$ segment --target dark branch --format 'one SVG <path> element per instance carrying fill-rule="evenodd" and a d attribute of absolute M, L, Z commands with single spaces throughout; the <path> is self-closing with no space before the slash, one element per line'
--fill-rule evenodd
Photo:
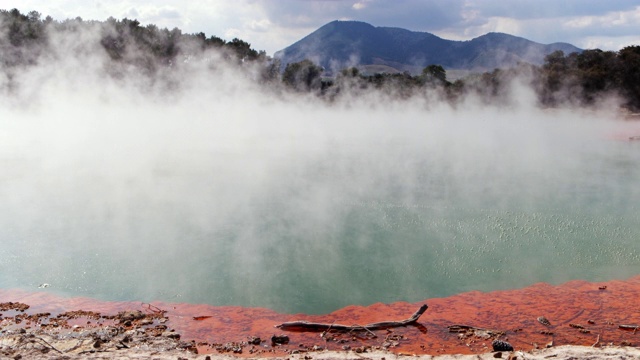
<path fill-rule="evenodd" d="M 287 322 L 274 326 L 283 330 L 296 331 L 324 331 L 328 330 L 345 331 L 355 331 L 378 330 L 396 327 L 400 327 L 415 324 L 422 314 L 427 310 L 428 306 L 424 303 L 410 318 L 399 321 L 389 321 L 373 323 L 365 325 L 356 325 L 350 326 L 337 324 L 317 323 L 302 321 Z"/>

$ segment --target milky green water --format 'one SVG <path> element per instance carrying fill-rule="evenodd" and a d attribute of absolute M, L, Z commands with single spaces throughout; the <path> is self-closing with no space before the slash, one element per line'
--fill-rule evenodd
<path fill-rule="evenodd" d="M 470 291 L 516 288 L 539 282 L 559 283 L 573 279 L 598 281 L 640 274 L 640 143 L 599 139 L 597 143 L 575 143 L 530 151 L 475 143 L 448 148 L 396 141 L 374 146 L 369 143 L 352 148 L 345 140 L 316 152 L 306 148 L 267 155 L 239 152 L 222 153 L 206 148 L 191 153 L 165 154 L 141 168 L 113 175 L 113 169 L 78 162 L 50 165 L 45 151 L 29 158 L 3 152 L 0 196 L 0 286 L 37 290 L 40 284 L 50 284 L 44 291 L 114 300 L 155 300 L 266 307 L 286 312 L 325 313 L 350 304 L 419 300 Z"/>

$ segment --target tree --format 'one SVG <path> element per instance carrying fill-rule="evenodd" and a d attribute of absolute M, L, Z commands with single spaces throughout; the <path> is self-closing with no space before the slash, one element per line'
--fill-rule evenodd
<path fill-rule="evenodd" d="M 41 15 L 39 12 L 35 11 L 32 11 L 27 14 L 27 16 L 29 21 L 32 22 L 39 22 L 41 17 Z"/>
<path fill-rule="evenodd" d="M 553 106 L 569 99 L 579 92 L 579 87 L 575 69 L 576 53 L 565 56 L 564 51 L 558 50 L 546 56 L 542 68 L 539 83 L 539 95 L 541 103 L 549 106 Z"/>
<path fill-rule="evenodd" d="M 617 80 L 622 92 L 626 96 L 628 106 L 635 110 L 640 110 L 640 46 L 628 46 L 619 51 L 617 58 L 619 63 L 616 76 Z"/>
<path fill-rule="evenodd" d="M 346 68 L 342 70 L 341 70 L 340 74 L 342 77 L 355 78 L 359 77 L 360 73 L 359 69 L 356 67 L 349 67 L 351 68 Z"/>
<path fill-rule="evenodd" d="M 446 72 L 444 68 L 440 65 L 429 65 L 423 69 L 422 73 L 422 77 L 425 83 L 434 84 L 442 84 L 447 82 L 446 77 Z"/>
<path fill-rule="evenodd" d="M 309 60 L 306 59 L 299 62 L 287 64 L 282 77 L 283 83 L 288 86 L 299 91 L 319 90 L 322 86 L 321 79 L 321 75 L 323 71 L 323 68 L 315 64 Z"/>
<path fill-rule="evenodd" d="M 235 55 L 239 62 L 243 62 L 252 60 L 256 60 L 260 54 L 256 50 L 252 49 L 250 44 L 244 41 L 237 38 L 235 38 L 231 41 L 226 43 L 225 47 L 231 50 Z"/>
<path fill-rule="evenodd" d="M 261 71 L 260 73 L 261 77 L 260 78 L 262 82 L 273 82 L 279 79 L 280 72 L 281 60 L 279 59 L 271 59 L 262 63 Z"/>
<path fill-rule="evenodd" d="M 609 51 L 603 51 L 599 49 L 586 50 L 576 55 L 575 65 L 576 70 L 582 90 L 582 100 L 586 103 L 592 103 L 595 98 L 602 93 L 613 89 L 615 80 L 613 73 L 615 67 L 616 53 Z"/>

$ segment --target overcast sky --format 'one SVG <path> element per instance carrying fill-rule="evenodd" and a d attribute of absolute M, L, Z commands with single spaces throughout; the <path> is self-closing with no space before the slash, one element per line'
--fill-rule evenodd
<path fill-rule="evenodd" d="M 446 39 L 467 40 L 489 32 L 504 32 L 542 43 L 568 42 L 581 48 L 597 48 L 616 51 L 627 45 L 640 45 L 640 0 L 634 0 L 392 0 L 156 0 L 152 1 L 134 0 L 0 0 L 0 8 L 8 10 L 17 7 L 22 13 L 34 10 L 58 20 L 80 16 L 86 20 L 104 20 L 109 17 L 137 19 L 144 25 L 151 23 L 171 29 L 177 27 L 188 33 L 203 32 L 208 36 L 215 35 L 227 40 L 237 37 L 250 43 L 254 49 L 267 51 L 269 55 L 295 42 L 328 22 L 335 20 L 359 20 L 378 26 L 398 27 L 416 31 L 430 32 Z"/>

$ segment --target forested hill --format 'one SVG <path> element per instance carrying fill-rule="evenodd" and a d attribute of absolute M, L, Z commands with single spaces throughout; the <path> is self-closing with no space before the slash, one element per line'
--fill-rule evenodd
<path fill-rule="evenodd" d="M 217 49 L 239 62 L 266 61 L 267 57 L 265 52 L 252 49 L 250 44 L 237 38 L 230 41 L 226 41 L 214 35 L 207 37 L 204 33 L 186 34 L 177 28 L 172 29 L 160 28 L 152 24 L 144 26 L 137 20 L 126 19 L 118 20 L 111 17 L 105 21 L 85 21 L 79 17 L 62 21 L 55 21 L 49 15 L 44 18 L 36 10 L 23 15 L 16 9 L 11 10 L 0 10 L 0 64 L 4 69 L 36 63 L 41 56 L 57 51 L 54 47 L 62 45 L 53 41 L 54 37 L 58 38 L 80 33 L 97 34 L 98 44 L 112 60 L 136 66 L 145 71 L 153 72 L 164 66 L 174 64 L 177 58 L 192 56 L 211 49 Z"/>
<path fill-rule="evenodd" d="M 354 21 L 333 21 L 323 26 L 294 44 L 276 53 L 275 56 L 284 64 L 310 59 L 327 69 L 349 66 L 376 65 L 383 65 L 391 67 L 401 72 L 419 73 L 424 67 L 433 64 L 438 64 L 447 69 L 459 69 L 490 70 L 515 66 L 522 62 L 538 65 L 542 64 L 545 56 L 558 50 L 566 53 L 581 52 L 579 48 L 567 43 L 541 44 L 519 37 L 501 33 L 489 33 L 468 41 L 457 41 L 447 40 L 426 32 L 415 32 L 400 28 L 376 27 L 364 22 Z"/>
<path fill-rule="evenodd" d="M 204 81 L 219 81 L 222 73 L 243 77 L 245 81 L 255 82 L 265 92 L 311 93 L 330 102 L 342 97 L 349 99 L 365 92 L 381 92 L 396 100 L 426 95 L 431 100 L 445 101 L 455 104 L 473 95 L 486 103 L 503 104 L 513 97 L 511 85 L 515 79 L 531 88 L 539 105 L 544 107 L 579 106 L 598 106 L 601 99 L 614 97 L 622 107 L 640 112 L 640 45 L 628 46 L 618 51 L 605 51 L 594 49 L 572 52 L 574 48 L 560 44 L 556 50 L 543 56 L 540 63 L 517 61 L 515 66 L 474 73 L 451 82 L 447 77 L 445 66 L 454 62 L 465 65 L 471 57 L 462 53 L 446 53 L 447 41 L 431 35 L 423 35 L 423 42 L 443 47 L 442 53 L 449 58 L 423 58 L 424 68 L 417 72 L 383 71 L 362 73 L 355 60 L 347 66 L 334 68 L 330 74 L 317 59 L 307 58 L 287 63 L 268 57 L 265 52 L 253 49 L 249 43 L 240 39 L 226 41 L 214 35 L 207 36 L 203 33 L 187 34 L 176 28 L 171 30 L 129 19 L 97 21 L 78 18 L 56 21 L 35 11 L 24 14 L 14 10 L 0 10 L 0 100 L 20 95 L 21 77 L 32 69 L 43 67 L 50 72 L 56 72 L 57 66 L 70 59 L 74 60 L 74 66 L 94 66 L 88 69 L 117 80 L 131 78 L 133 83 L 170 92 L 180 91 L 180 85 L 189 82 L 182 76 L 199 68 L 195 77 Z M 489 49 L 476 56 L 475 64 L 506 54 L 493 45 L 498 43 L 510 53 L 530 49 L 525 40 L 502 34 L 490 34 L 470 41 L 476 49 Z M 375 56 L 398 59 L 415 50 L 417 43 L 408 40 L 416 35 L 401 29 L 386 28 L 385 32 L 395 41 L 407 37 L 400 48 L 385 47 L 387 52 Z M 369 48 L 356 41 L 368 37 L 357 32 L 350 34 L 350 41 L 340 38 L 331 46 L 342 54 L 352 53 L 350 46 Z M 370 26 L 359 25 L 362 31 L 372 31 Z M 230 81 L 228 76 L 221 81 Z"/>

